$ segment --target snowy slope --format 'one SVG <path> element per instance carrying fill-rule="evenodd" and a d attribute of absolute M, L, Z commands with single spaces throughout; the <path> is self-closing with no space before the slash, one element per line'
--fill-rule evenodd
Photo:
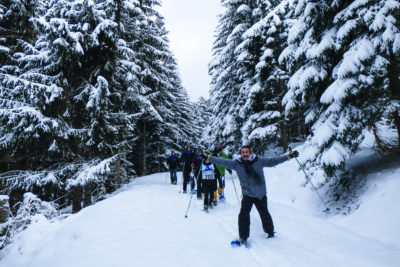
<path fill-rule="evenodd" d="M 202 202 L 194 197 L 187 218 L 183 218 L 191 195 L 179 194 L 180 186 L 166 184 L 166 173 L 152 175 L 137 179 L 118 193 L 113 196 L 61 221 L 50 223 L 41 217 L 36 217 L 36 221 L 27 230 L 20 234 L 15 242 L 2 252 L 0 266 L 5 267 L 88 266 L 220 266 L 400 266 L 400 244 L 382 242 L 397 238 L 392 236 L 379 241 L 366 234 L 364 230 L 370 230 L 375 221 L 368 222 L 365 229 L 355 227 L 371 216 L 368 207 L 375 207 L 376 203 L 365 202 L 365 210 L 361 208 L 351 216 L 343 217 L 325 218 L 315 212 L 318 201 L 313 191 L 299 186 L 303 180 L 293 161 L 266 170 L 270 212 L 273 217 L 278 237 L 274 239 L 265 239 L 257 212 L 254 207 L 251 216 L 250 248 L 231 248 L 229 242 L 237 236 L 237 216 L 239 208 L 231 178 L 228 174 L 226 193 L 227 199 L 226 203 L 221 203 L 208 214 L 202 211 Z M 399 199 L 390 198 L 394 176 L 388 174 L 388 178 L 376 192 L 386 192 L 388 197 L 382 201 L 392 200 L 395 204 L 387 204 L 391 208 L 398 207 Z M 392 221 L 391 213 L 383 216 L 386 210 L 382 209 L 377 214 L 381 220 Z M 237 177 L 233 176 L 237 188 L 239 183 Z M 379 235 L 388 234 L 382 230 Z M 390 235 L 400 235 L 398 230 L 397 232 Z M 396 170 L 397 178 L 400 170 Z M 392 227 L 389 222 L 385 226 Z"/>
<path fill-rule="evenodd" d="M 367 186 L 369 190 L 361 196 L 361 206 L 352 214 L 348 216 L 340 215 L 331 219 L 331 221 L 354 232 L 380 241 L 383 243 L 390 244 L 400 249 L 400 231 L 399 227 L 400 221 L 400 168 L 396 168 L 378 172 L 370 175 Z"/>

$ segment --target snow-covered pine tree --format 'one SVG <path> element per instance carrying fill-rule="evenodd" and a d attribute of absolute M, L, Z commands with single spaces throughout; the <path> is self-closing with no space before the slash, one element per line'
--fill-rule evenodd
<path fill-rule="evenodd" d="M 140 67 L 140 72 L 139 76 L 141 89 L 143 92 L 143 105 L 147 106 L 140 117 L 137 124 L 136 131 L 139 136 L 135 144 L 134 155 L 134 162 L 137 164 L 141 174 L 145 174 L 160 170 L 170 150 L 177 150 L 185 144 L 194 142 L 199 136 L 199 131 L 194 114 L 193 108 L 185 91 L 182 86 L 177 69 L 176 62 L 170 50 L 163 17 L 154 9 L 160 1 L 140 1 L 139 9 L 142 11 L 138 40 L 135 45 L 138 56 L 138 64 Z"/>
<path fill-rule="evenodd" d="M 291 14 L 293 11 L 293 1 L 263 1 L 259 6 L 261 14 L 254 24 L 244 35 L 247 43 L 251 44 L 251 47 L 258 47 L 258 56 L 257 61 L 253 63 L 253 76 L 248 84 L 252 86 L 248 91 L 247 100 L 244 109 L 246 120 L 242 127 L 243 139 L 243 143 L 251 144 L 257 153 L 263 153 L 268 144 L 280 144 L 286 151 L 288 144 L 289 133 L 288 118 L 285 118 L 281 105 L 283 95 L 286 91 L 288 76 L 284 65 L 279 64 L 278 58 L 283 49 L 287 46 L 287 32 L 291 22 Z M 291 119 L 292 123 L 296 120 Z"/>
<path fill-rule="evenodd" d="M 282 58 L 287 59 L 287 66 L 293 75 L 289 82 L 289 90 L 284 99 L 287 111 L 299 107 L 306 107 L 306 122 L 312 124 L 313 136 L 307 141 L 308 149 L 304 160 L 324 168 L 326 175 L 331 176 L 337 170 L 343 168 L 346 160 L 358 150 L 366 130 L 372 129 L 390 114 L 395 114 L 398 109 L 398 91 L 392 85 L 398 83 L 398 75 L 393 80 L 392 75 L 398 71 L 398 64 L 392 55 L 398 54 L 398 37 L 399 1 L 328 1 L 322 4 L 317 1 L 300 1 L 296 8 L 297 20 L 289 32 L 289 46 L 283 53 Z M 390 124 L 395 127 L 395 116 L 391 116 Z"/>
<path fill-rule="evenodd" d="M 336 1 L 334 7 L 345 7 L 335 16 L 334 23 L 339 26 L 337 33 L 337 44 L 344 52 L 342 59 L 335 67 L 333 75 L 335 82 L 329 86 L 321 97 L 321 102 L 329 105 L 321 117 L 325 122 L 335 115 L 341 122 L 336 132 L 338 136 L 336 141 L 343 145 L 345 149 L 336 144 L 331 146 L 322 159 L 322 164 L 330 166 L 335 164 L 335 159 L 345 160 L 348 156 L 345 151 L 352 153 L 357 152 L 359 143 L 363 140 L 365 132 L 372 129 L 375 134 L 378 147 L 385 150 L 391 147 L 399 154 L 399 129 L 396 120 L 398 121 L 399 107 L 399 62 L 397 58 L 400 50 L 399 27 L 399 19 L 400 1 L 353 1 L 346 6 L 342 1 Z M 386 143 L 379 137 L 379 132 L 385 122 L 394 130 L 394 140 Z"/>
<path fill-rule="evenodd" d="M 209 66 L 209 73 L 211 77 L 210 97 L 213 116 L 210 129 L 206 134 L 211 137 L 211 139 L 223 142 L 229 153 L 233 153 L 242 145 L 237 141 L 242 139 L 242 135 L 240 128 L 243 121 L 240 111 L 245 103 L 245 99 L 241 96 L 245 95 L 244 91 L 248 88 L 245 83 L 247 75 L 245 71 L 239 68 L 238 56 L 241 55 L 245 61 L 247 54 L 241 54 L 239 45 L 243 42 L 243 33 L 252 26 L 253 8 L 255 8 L 257 1 L 251 0 L 222 0 L 221 3 L 225 9 L 224 14 L 220 15 L 216 33 L 216 39 L 213 46 L 213 56 Z"/>
<path fill-rule="evenodd" d="M 291 76 L 288 83 L 288 91 L 285 95 L 283 101 L 287 113 L 305 110 L 306 123 L 312 125 L 319 117 L 322 111 L 323 107 L 319 99 L 326 87 L 333 81 L 329 75 L 332 71 L 336 58 L 334 52 L 336 47 L 334 45 L 334 32 L 330 31 L 334 14 L 329 7 L 331 1 L 325 2 L 310 0 L 300 0 L 295 7 L 295 22 L 289 30 L 288 42 L 288 46 L 282 53 L 280 59 L 286 66 Z M 317 158 L 309 158 L 312 163 Z"/>
<path fill-rule="evenodd" d="M 49 150 L 57 154 L 58 164 L 65 164 L 57 176 L 64 181 L 65 189 L 73 192 L 74 200 L 73 211 L 79 211 L 82 193 L 86 195 L 85 199 L 90 199 L 93 190 L 102 191 L 105 186 L 111 191 L 118 187 L 119 183 L 114 183 L 115 172 L 126 174 L 126 162 L 121 163 L 121 159 L 128 146 L 126 140 L 127 134 L 127 123 L 131 117 L 123 109 L 120 91 L 127 91 L 113 85 L 113 67 L 117 58 L 118 24 L 113 21 L 115 10 L 106 10 L 102 1 L 54 1 L 45 16 L 35 21 L 41 32 L 45 33 L 42 39 L 40 48 L 48 53 L 49 58 L 55 58 L 51 69 L 57 69 L 60 73 L 58 77 L 63 89 L 61 102 L 53 111 L 55 116 L 68 123 L 68 131 L 64 131 L 64 139 L 59 142 L 53 142 Z M 113 170 L 113 165 L 118 165 L 122 170 Z M 72 152 L 70 156 L 66 157 L 68 151 Z"/>
<path fill-rule="evenodd" d="M 31 21 L 43 15 L 48 6 L 46 1 L 3 1 L 1 21 L 2 41 L 6 47 L 6 57 L 1 57 L 2 64 L 0 68 L 1 104 L 0 108 L 1 134 L 1 154 L 7 162 L 2 165 L 1 179 L 6 188 L 6 192 L 10 194 L 10 200 L 11 206 L 22 198 L 21 190 L 36 190 L 42 198 L 50 199 L 53 186 L 59 187 L 61 183 L 50 171 L 42 170 L 54 165 L 55 161 L 48 149 L 56 138 L 62 138 L 67 128 L 65 123 L 52 115 L 52 107 L 60 95 L 61 89 L 57 81 L 57 73 L 49 67 L 42 72 L 38 69 L 49 62 L 47 55 L 35 47 L 36 40 L 41 38 Z"/>
<path fill-rule="evenodd" d="M 28 135 L 24 138 L 23 129 L 30 125 L 28 116 L 40 120 L 37 115 L 41 115 L 33 108 L 36 102 L 41 101 L 35 95 L 38 91 L 47 89 L 46 87 L 31 83 L 27 77 L 22 76 L 27 63 L 20 59 L 26 50 L 33 50 L 30 44 L 35 37 L 35 32 L 29 19 L 38 15 L 44 8 L 40 6 L 42 1 L 2 1 L 0 8 L 0 67 L 0 97 L 1 119 L 4 127 L 1 127 L 2 133 L 1 147 L 15 147 L 8 152 L 15 156 L 22 161 L 26 160 L 26 148 L 23 143 L 18 147 L 19 139 L 30 139 Z M 11 159 L 7 153 L 1 153 L 4 160 Z M 14 164 L 19 165 L 18 159 Z M 26 165 L 26 162 L 21 164 Z"/>
<path fill-rule="evenodd" d="M 31 38 L 26 40 L 18 35 L 14 41 L 1 37 L 1 52 L 8 56 L 1 69 L 1 121 L 2 139 L 1 154 L 12 160 L 20 160 L 19 165 L 4 163 L 4 172 L 1 177 L 6 183 L 8 192 L 33 191 L 40 197 L 49 200 L 61 197 L 62 205 L 74 192 L 74 211 L 80 210 L 83 195 L 86 203 L 90 203 L 94 191 L 99 199 L 105 190 L 114 190 L 131 171 L 131 164 L 125 158 L 125 154 L 130 151 L 140 137 L 144 135 L 140 128 L 142 121 L 152 121 L 149 148 L 158 147 L 157 153 L 148 156 L 149 160 L 156 160 L 166 153 L 166 148 L 177 146 L 192 137 L 192 126 L 196 124 L 186 93 L 181 85 L 175 61 L 166 44 L 166 34 L 162 20 L 157 13 L 152 12 L 152 5 L 158 1 L 137 1 L 131 0 L 109 1 L 50 1 L 43 1 L 47 6 L 36 5 L 36 9 L 30 9 L 29 24 L 34 26 Z M 0 23 L 6 25 L 11 15 L 4 10 L 25 10 L 2 5 L 0 9 Z M 20 23 L 14 32 L 25 32 Z M 57 190 L 46 188 L 47 183 L 56 186 Z M 23 156 L 23 160 L 18 159 L 19 152 Z"/>
<path fill-rule="evenodd" d="M 199 144 L 199 149 L 203 150 L 211 148 L 215 142 L 215 140 L 210 140 L 209 136 L 208 136 L 204 134 L 210 131 L 210 122 L 213 117 L 212 111 L 211 113 L 212 108 L 210 105 L 210 99 L 206 99 L 202 97 L 200 97 L 196 104 L 196 117 L 198 118 L 198 122 L 201 130 L 201 138 Z"/>
<path fill-rule="evenodd" d="M 350 51 L 344 54 L 344 58 L 339 67 L 342 72 L 338 76 L 339 84 L 356 81 L 355 88 L 351 90 L 348 97 L 358 96 L 362 99 L 368 97 L 363 104 L 353 104 L 362 111 L 364 124 L 374 131 L 378 149 L 400 154 L 400 107 L 399 103 L 400 97 L 400 62 L 398 58 L 400 51 L 400 22 L 400 1 L 392 1 L 370 1 L 364 2 L 354 1 L 334 18 L 342 25 L 338 32 L 338 40 L 340 44 L 351 41 Z M 356 72 L 347 66 L 349 63 L 359 67 L 360 73 Z M 360 29 L 364 29 L 366 35 L 356 36 Z M 383 129 L 385 124 L 390 131 Z M 382 129 L 385 134 L 381 134 Z"/>
<path fill-rule="evenodd" d="M 255 99 L 251 98 L 251 95 L 257 83 L 256 72 L 256 66 L 262 54 L 262 49 L 264 41 L 255 31 L 255 27 L 260 21 L 266 9 L 272 7 L 270 1 L 248 1 L 247 6 L 243 5 L 239 8 L 243 14 L 244 13 L 248 20 L 245 25 L 246 30 L 241 34 L 241 41 L 235 49 L 235 54 L 237 62 L 236 71 L 236 75 L 238 76 L 239 88 L 239 98 L 242 102 L 237 102 L 236 110 L 235 114 L 237 114 L 243 123 L 241 128 L 242 140 L 242 144 L 252 144 L 255 152 L 259 153 L 265 146 L 262 144 L 255 142 L 250 143 L 250 140 L 255 141 L 258 137 L 254 138 L 256 134 L 252 128 L 254 121 L 251 120 L 254 118 L 252 109 Z"/>

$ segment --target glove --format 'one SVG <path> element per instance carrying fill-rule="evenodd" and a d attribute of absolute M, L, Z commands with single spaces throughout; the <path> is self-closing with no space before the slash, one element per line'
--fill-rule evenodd
<path fill-rule="evenodd" d="M 228 174 L 232 174 L 232 170 L 228 169 L 226 170 L 230 173 Z"/>
<path fill-rule="evenodd" d="M 294 150 L 290 152 L 289 152 L 287 156 L 289 159 L 296 158 L 299 156 L 299 152 L 295 150 Z"/>
<path fill-rule="evenodd" d="M 209 158 L 209 153 L 205 152 L 204 151 L 201 155 L 202 159 L 205 161 L 207 161 Z"/>

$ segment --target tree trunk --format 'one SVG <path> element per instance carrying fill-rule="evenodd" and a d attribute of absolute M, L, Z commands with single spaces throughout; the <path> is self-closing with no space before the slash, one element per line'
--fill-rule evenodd
<path fill-rule="evenodd" d="M 116 163 L 114 175 L 115 175 L 115 183 L 114 181 L 115 186 L 115 190 L 119 189 L 121 186 L 121 165 L 120 158 L 118 158 Z M 120 155 L 120 150 L 119 153 Z"/>
<path fill-rule="evenodd" d="M 92 184 L 90 183 L 88 184 L 86 184 L 83 189 L 84 189 L 83 196 L 83 207 L 86 207 L 91 205 L 92 203 Z"/>
<path fill-rule="evenodd" d="M 398 112 L 394 113 L 396 114 L 393 114 L 394 119 L 394 123 L 397 129 L 398 139 L 397 138 L 398 146 L 399 151 L 400 149 L 400 117 Z"/>
<path fill-rule="evenodd" d="M 72 202 L 72 213 L 74 213 L 79 212 L 82 208 L 82 199 L 83 191 L 81 186 L 75 186 L 74 188 L 73 186 L 72 193 L 73 197 Z"/>
<path fill-rule="evenodd" d="M 288 148 L 288 142 L 289 144 L 288 137 L 288 128 L 287 124 L 285 120 L 282 120 L 281 125 L 281 141 L 284 152 L 286 152 Z"/>
<path fill-rule="evenodd" d="M 161 159 L 158 160 L 158 164 L 157 168 L 158 168 L 157 172 L 161 172 Z M 160 153 L 160 146 L 157 146 L 157 154 L 159 157 Z"/>
<path fill-rule="evenodd" d="M 146 156 L 146 138 L 147 132 L 146 128 L 146 124 L 144 121 L 143 126 L 143 130 L 142 137 L 143 135 L 142 142 L 142 147 L 141 151 L 142 155 L 142 175 L 146 175 L 147 173 Z"/>
<path fill-rule="evenodd" d="M 391 62 L 388 68 L 389 86 L 391 94 L 391 99 L 389 100 L 400 100 L 400 61 L 397 56 L 392 53 L 390 55 L 390 60 Z M 398 148 L 400 148 L 400 118 L 399 111 L 394 111 L 392 115 L 393 116 L 394 124 L 397 129 L 398 137 Z"/>

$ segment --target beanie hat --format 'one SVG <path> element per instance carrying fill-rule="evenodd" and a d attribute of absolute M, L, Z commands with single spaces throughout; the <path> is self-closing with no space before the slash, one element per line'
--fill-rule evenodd
<path fill-rule="evenodd" d="M 220 148 L 222 151 L 223 147 L 222 144 L 219 142 L 218 142 L 214 144 L 214 148 Z"/>

